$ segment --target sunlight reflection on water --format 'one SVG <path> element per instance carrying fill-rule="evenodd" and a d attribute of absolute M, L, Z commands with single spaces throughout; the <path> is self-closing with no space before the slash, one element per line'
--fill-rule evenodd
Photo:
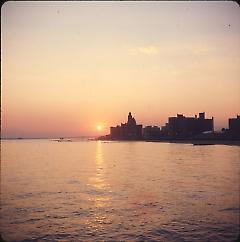
<path fill-rule="evenodd" d="M 93 196 L 89 198 L 90 201 L 94 201 L 95 207 L 95 212 L 94 217 L 93 219 L 92 217 L 90 221 L 88 221 L 88 225 L 96 231 L 97 231 L 102 228 L 104 224 L 111 224 L 111 222 L 108 217 L 106 212 L 105 216 L 102 210 L 106 207 L 107 207 L 110 201 L 111 201 L 111 197 L 107 194 L 112 191 L 109 190 L 109 185 L 106 181 L 105 167 L 102 149 L 102 143 L 101 141 L 97 141 L 96 148 L 96 156 L 95 160 L 96 168 L 96 172 L 93 177 L 90 177 L 89 180 L 90 183 L 88 185 L 92 186 L 96 191 L 96 192 Z M 100 191 L 100 193 L 97 192 Z"/>

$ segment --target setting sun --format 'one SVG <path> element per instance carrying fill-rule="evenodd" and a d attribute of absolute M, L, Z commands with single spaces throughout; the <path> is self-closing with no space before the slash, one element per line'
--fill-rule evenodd
<path fill-rule="evenodd" d="M 97 125 L 97 130 L 100 131 L 102 130 L 102 125 Z"/>

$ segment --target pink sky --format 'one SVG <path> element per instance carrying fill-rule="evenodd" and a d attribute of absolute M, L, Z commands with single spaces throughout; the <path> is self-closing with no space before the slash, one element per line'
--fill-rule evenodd
<path fill-rule="evenodd" d="M 125 122 L 130 110 L 139 124 L 163 126 L 169 117 L 181 112 L 189 117 L 204 111 L 208 118 L 214 117 L 216 129 L 228 126 L 228 118 L 234 117 L 240 112 L 240 7 L 234 2 L 71 2 L 19 2 L 10 1 L 3 4 L 1 17 L 2 33 L 2 137 L 48 137 L 94 135 L 108 134 L 110 126 Z M 96 125 L 102 125 L 103 129 L 99 132 Z"/>

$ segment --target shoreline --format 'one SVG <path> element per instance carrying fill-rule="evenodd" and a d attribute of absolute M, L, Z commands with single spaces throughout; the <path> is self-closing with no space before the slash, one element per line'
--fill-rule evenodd
<path fill-rule="evenodd" d="M 231 145 L 240 146 L 240 140 L 144 140 L 147 142 L 156 142 L 173 143 L 177 143 L 190 144 L 198 146 L 199 145 Z"/>
<path fill-rule="evenodd" d="M 191 144 L 196 146 L 209 145 L 227 145 L 236 146 L 240 146 L 240 140 L 220 140 L 208 139 L 210 140 L 205 139 L 201 140 L 197 139 L 192 139 L 172 140 L 167 139 L 153 140 L 149 140 L 145 139 L 139 140 L 141 139 L 135 140 L 117 139 L 97 139 L 95 140 L 106 141 L 121 141 L 137 141 L 152 142 L 167 143 L 186 144 Z"/>

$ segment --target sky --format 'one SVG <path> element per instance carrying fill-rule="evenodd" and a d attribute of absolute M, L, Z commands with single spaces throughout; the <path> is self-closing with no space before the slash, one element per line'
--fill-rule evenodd
<path fill-rule="evenodd" d="M 131 111 L 138 124 L 163 126 L 171 116 L 181 113 L 187 116 L 192 116 L 205 111 L 207 118 L 214 117 L 215 129 L 228 128 L 228 119 L 240 113 L 240 6 L 235 2 L 227 1 L 209 2 L 205 1 L 153 2 L 140 1 L 114 2 L 75 1 L 71 2 L 7 1 L 1 8 L 1 95 L 2 137 L 56 137 L 95 136 L 109 133 L 109 127 L 126 122 L 128 113 Z M 102 126 L 101 130 L 96 128 Z"/>

